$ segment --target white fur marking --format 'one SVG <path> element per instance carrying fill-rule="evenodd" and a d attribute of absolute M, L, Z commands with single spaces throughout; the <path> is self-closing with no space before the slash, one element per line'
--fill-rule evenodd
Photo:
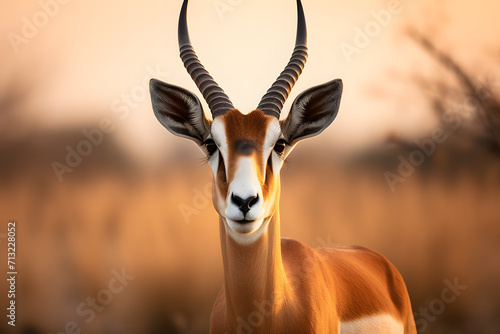
<path fill-rule="evenodd" d="M 227 222 L 227 219 L 224 219 L 225 227 L 226 231 L 232 239 L 241 245 L 247 245 L 251 244 L 257 240 L 263 235 L 266 230 L 270 220 L 270 218 L 265 218 L 259 223 L 260 227 L 255 231 L 251 233 L 244 234 L 236 232 L 236 231 L 228 225 L 232 222 Z"/>
<path fill-rule="evenodd" d="M 266 132 L 266 136 L 264 141 L 262 166 L 265 172 L 266 164 L 270 153 L 271 154 L 272 166 L 275 178 L 278 178 L 279 171 L 282 165 L 282 161 L 279 157 L 273 150 L 274 146 L 276 142 L 279 138 L 281 133 L 281 128 L 278 119 L 272 119 L 269 124 Z"/>
<path fill-rule="evenodd" d="M 226 221 L 231 230 L 240 234 L 250 234 L 258 230 L 261 226 L 263 222 L 264 210 L 262 189 L 258 180 L 256 167 L 253 158 L 249 157 L 240 157 L 238 160 L 234 178 L 229 186 L 228 196 L 226 200 L 227 204 L 225 212 Z M 237 205 L 232 202 L 231 197 L 233 194 L 244 199 L 256 196 L 260 199 L 250 208 L 245 217 Z M 244 219 L 253 221 L 243 224 L 235 221 Z"/>
<path fill-rule="evenodd" d="M 403 324 L 398 321 L 391 316 L 386 314 L 377 315 L 361 318 L 356 320 L 345 322 L 340 322 L 340 334 L 355 334 L 359 333 L 374 334 L 404 334 L 404 328 Z"/>
<path fill-rule="evenodd" d="M 211 133 L 212 138 L 218 147 L 220 153 L 226 162 L 228 158 L 228 148 L 225 128 L 225 124 L 218 118 L 214 118 L 216 119 L 212 122 Z M 216 176 L 219 162 L 218 158 L 216 159 L 210 159 L 209 162 L 212 168 L 215 178 Z M 227 164 L 224 164 L 226 171 L 226 176 L 228 171 L 227 168 Z M 213 154 L 218 155 L 219 154 Z"/>

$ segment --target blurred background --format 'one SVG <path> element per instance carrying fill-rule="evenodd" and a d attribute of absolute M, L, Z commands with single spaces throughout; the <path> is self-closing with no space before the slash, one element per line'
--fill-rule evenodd
<path fill-rule="evenodd" d="M 0 134 L 0 262 L 7 273 L 7 222 L 17 222 L 16 328 L 7 325 L 7 281 L 0 281 L 1 333 L 102 333 L 207 333 L 212 304 L 223 282 L 217 218 L 210 199 L 211 175 L 200 151 L 191 142 L 172 136 L 154 119 L 146 83 L 152 77 L 187 88 L 201 97 L 178 57 L 177 20 L 182 0 L 109 1 L 30 0 L 5 3 L 0 15 Z M 283 236 L 299 239 L 314 247 L 357 244 L 379 251 L 396 265 L 407 283 L 420 333 L 500 333 L 500 45 L 498 40 L 500 3 L 494 0 L 456 1 L 413 0 L 391 1 L 303 0 L 308 25 L 310 58 L 284 109 L 285 117 L 294 98 L 305 89 L 339 77 L 344 80 L 344 94 L 338 118 L 321 136 L 299 143 L 282 170 L 281 222 Z M 191 0 L 188 18 L 191 38 L 200 59 L 242 112 L 251 111 L 289 60 L 295 37 L 296 6 L 293 0 Z M 442 297 L 443 290 L 455 297 L 452 302 Z"/>

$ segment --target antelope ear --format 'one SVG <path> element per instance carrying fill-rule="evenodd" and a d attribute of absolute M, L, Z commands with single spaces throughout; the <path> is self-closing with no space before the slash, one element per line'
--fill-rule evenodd
<path fill-rule="evenodd" d="M 343 88 L 342 80 L 337 79 L 324 84 L 311 88 L 300 94 L 293 103 L 289 114 L 287 118 L 281 122 L 281 126 L 283 134 L 288 143 L 292 145 L 303 139 L 314 136 L 319 134 L 329 126 L 335 118 L 338 112 Z"/>
<path fill-rule="evenodd" d="M 203 143 L 208 135 L 210 130 L 210 121 L 206 118 L 201 104 L 198 98 L 192 93 L 184 89 L 155 79 L 151 79 L 150 84 L 151 101 L 155 115 L 161 124 L 169 131 L 175 135 L 193 140 L 199 145 Z"/>

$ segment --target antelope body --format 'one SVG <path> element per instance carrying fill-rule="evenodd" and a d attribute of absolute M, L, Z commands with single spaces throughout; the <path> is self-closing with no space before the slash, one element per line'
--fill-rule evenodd
<path fill-rule="evenodd" d="M 342 90 L 342 81 L 338 79 L 305 91 L 297 97 L 287 118 L 280 120 L 280 112 L 289 93 L 301 73 L 307 58 L 306 25 L 301 1 L 297 0 L 298 20 L 296 45 L 289 63 L 254 111 L 244 114 L 235 109 L 229 98 L 200 63 L 190 43 L 186 20 L 188 0 L 184 0 L 179 21 L 179 45 L 183 62 L 211 109 L 213 120 L 206 119 L 199 99 L 187 90 L 152 79 L 150 87 L 154 112 L 159 121 L 173 134 L 193 140 L 205 152 L 213 173 L 213 204 L 219 215 L 219 228 L 224 270 L 224 284 L 213 306 L 209 333 L 301 333 L 381 333 L 416 334 L 409 297 L 402 277 L 392 264 L 382 255 L 361 247 L 352 247 L 315 250 L 298 241 L 280 238 L 279 200 L 280 192 L 279 173 L 285 159 L 298 141 L 321 133 L 337 116 Z"/>

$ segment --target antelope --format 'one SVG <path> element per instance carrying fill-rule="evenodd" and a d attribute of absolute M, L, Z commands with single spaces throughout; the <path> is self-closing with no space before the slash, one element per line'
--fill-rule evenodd
<path fill-rule="evenodd" d="M 214 206 L 219 216 L 219 226 L 224 275 L 224 282 L 213 306 L 210 322 L 210 333 L 329 333 L 404 333 L 417 334 L 408 293 L 402 276 L 384 256 L 359 246 L 314 249 L 298 241 L 280 237 L 279 199 L 280 195 L 280 171 L 286 158 L 299 141 L 319 134 L 330 125 L 338 113 L 343 85 L 339 79 L 308 89 L 296 98 L 287 117 L 280 121 L 280 113 L 287 98 L 303 69 L 308 55 L 306 24 L 301 0 L 297 0 L 298 16 L 296 42 L 290 61 L 254 110 L 245 115 L 236 109 L 226 94 L 202 65 L 191 44 L 187 26 L 187 12 L 188 0 L 184 0 L 180 13 L 178 35 L 181 59 L 211 109 L 212 121 L 206 117 L 199 99 L 188 90 L 153 79 L 149 82 L 153 109 L 160 123 L 173 134 L 193 140 L 205 154 L 213 173 L 212 197 Z"/>

